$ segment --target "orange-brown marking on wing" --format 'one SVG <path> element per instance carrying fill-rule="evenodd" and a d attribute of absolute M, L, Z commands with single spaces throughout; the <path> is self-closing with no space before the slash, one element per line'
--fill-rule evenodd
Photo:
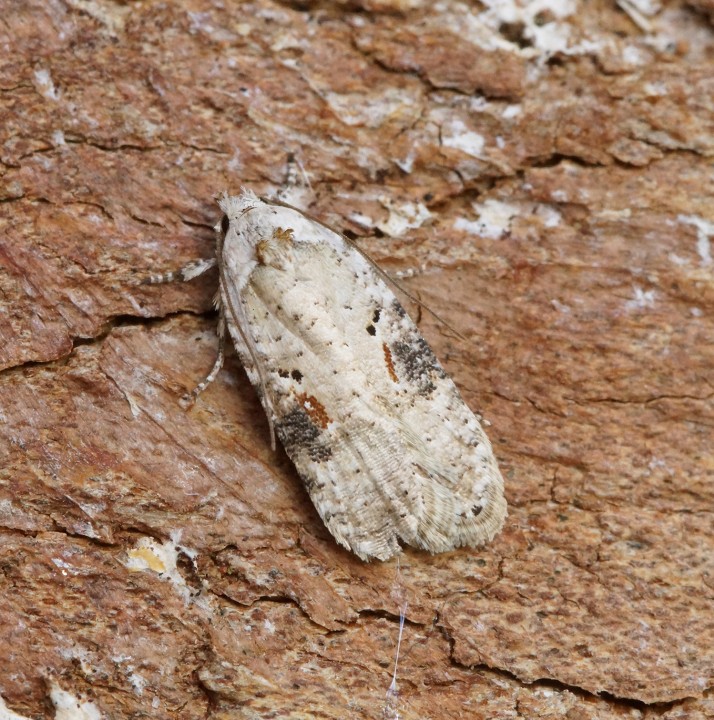
<path fill-rule="evenodd" d="M 387 367 L 387 369 L 391 379 L 396 383 L 398 382 L 398 378 L 395 371 L 392 355 L 391 351 L 386 343 L 383 343 L 383 350 Z"/>
<path fill-rule="evenodd" d="M 260 240 L 256 245 L 255 251 L 259 264 L 277 267 L 281 267 L 285 259 L 289 257 L 294 240 L 293 230 L 290 228 L 285 229 L 281 228 L 276 228 L 273 232 L 271 237 Z"/>
<path fill-rule="evenodd" d="M 266 265 L 268 258 L 268 253 L 270 248 L 268 240 L 264 239 L 257 242 L 255 251 L 258 262 L 262 265 Z"/>
<path fill-rule="evenodd" d="M 274 239 L 288 243 L 292 243 L 294 241 L 293 230 L 290 228 L 285 229 L 281 228 L 276 228 L 273 232 L 273 237 Z"/>
<path fill-rule="evenodd" d="M 300 403 L 314 424 L 325 430 L 330 420 L 330 418 L 325 408 L 314 396 L 303 393 L 297 396 Z"/>

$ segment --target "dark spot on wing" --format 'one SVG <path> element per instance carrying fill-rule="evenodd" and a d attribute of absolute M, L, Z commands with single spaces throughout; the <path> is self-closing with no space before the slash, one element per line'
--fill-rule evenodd
<path fill-rule="evenodd" d="M 398 317 L 403 318 L 407 315 L 405 310 L 399 302 L 395 299 L 392 304 L 392 309 Z"/>
<path fill-rule="evenodd" d="M 228 216 L 224 214 L 221 220 L 221 231 L 225 237 L 230 227 L 230 222 Z"/>
<path fill-rule="evenodd" d="M 329 460 L 332 455 L 332 450 L 325 442 L 321 429 L 312 419 L 306 410 L 301 406 L 297 406 L 276 423 L 276 431 L 288 455 L 295 461 L 307 455 L 312 461 L 323 462 Z"/>
<path fill-rule="evenodd" d="M 376 329 L 372 323 L 365 328 L 370 335 L 375 336 L 376 334 Z"/>
<path fill-rule="evenodd" d="M 446 375 L 427 343 L 415 329 L 410 335 L 407 340 L 394 342 L 390 348 L 398 376 L 406 379 L 412 384 L 418 388 L 418 392 L 423 395 L 429 395 L 435 390 L 434 379 L 439 378 L 444 379 Z"/>
<path fill-rule="evenodd" d="M 332 456 L 332 451 L 330 447 L 326 445 L 319 444 L 312 446 L 309 450 L 309 458 L 315 462 L 325 462 L 329 460 Z"/>
<path fill-rule="evenodd" d="M 301 382 L 303 378 L 303 377 L 302 373 L 298 370 L 294 369 L 290 374 L 293 380 L 297 382 Z"/>

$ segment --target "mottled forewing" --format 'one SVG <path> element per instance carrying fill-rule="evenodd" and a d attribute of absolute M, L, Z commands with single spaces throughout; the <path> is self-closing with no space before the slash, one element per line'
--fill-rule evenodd
<path fill-rule="evenodd" d="M 434 552 L 487 542 L 498 531 L 505 515 L 502 480 L 485 434 L 409 317 L 369 261 L 339 235 L 293 210 L 263 203 L 235 218 L 225 240 L 224 253 L 255 240 L 255 251 L 250 271 L 231 267 L 230 256 L 224 263 L 221 291 L 230 331 L 240 356 L 286 450 L 293 461 L 321 517 L 336 539 L 361 557 L 385 559 L 399 552 L 399 541 Z M 231 275 L 241 272 L 243 281 L 231 282 Z"/>

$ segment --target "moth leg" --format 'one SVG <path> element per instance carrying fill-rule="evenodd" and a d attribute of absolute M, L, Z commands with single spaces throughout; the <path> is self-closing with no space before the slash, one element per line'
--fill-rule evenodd
<path fill-rule="evenodd" d="M 300 184 L 300 179 L 299 174 L 303 177 L 303 184 L 309 185 L 309 181 L 301 162 L 296 158 L 294 153 L 290 152 L 288 155 L 286 162 L 286 171 L 284 183 L 285 187 L 290 187 Z"/>
<path fill-rule="evenodd" d="M 143 280 L 141 284 L 160 284 L 172 282 L 179 280 L 184 282 L 192 280 L 212 268 L 216 266 L 218 260 L 215 257 L 198 260 L 190 263 L 177 270 L 161 274 L 150 275 L 149 277 Z"/>
<path fill-rule="evenodd" d="M 220 313 L 217 331 L 218 337 L 218 353 L 216 359 L 212 368 L 208 374 L 191 392 L 186 394 L 182 397 L 181 401 L 184 406 L 189 406 L 193 404 L 201 393 L 213 382 L 224 365 L 225 357 L 225 349 L 226 325 L 222 308 L 220 308 Z"/>
<path fill-rule="evenodd" d="M 309 178 L 300 160 L 296 157 L 294 153 L 290 152 L 287 157 L 285 178 L 283 184 L 275 194 L 275 198 L 280 202 L 299 207 L 306 206 L 307 202 L 305 196 L 310 197 L 314 195 Z"/>

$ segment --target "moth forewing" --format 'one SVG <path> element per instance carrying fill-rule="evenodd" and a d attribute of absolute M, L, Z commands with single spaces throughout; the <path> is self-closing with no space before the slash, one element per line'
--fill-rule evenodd
<path fill-rule="evenodd" d="M 240 196 L 222 198 L 219 203 L 226 216 L 219 229 L 220 307 L 226 326 L 249 378 L 258 392 L 270 422 L 301 477 L 323 521 L 337 541 L 364 559 L 388 559 L 400 551 L 399 541 L 434 553 L 489 542 L 501 527 L 506 514 L 502 480 L 488 438 L 414 324 L 373 265 L 343 237 L 293 208 L 261 200 L 245 190 Z"/>

